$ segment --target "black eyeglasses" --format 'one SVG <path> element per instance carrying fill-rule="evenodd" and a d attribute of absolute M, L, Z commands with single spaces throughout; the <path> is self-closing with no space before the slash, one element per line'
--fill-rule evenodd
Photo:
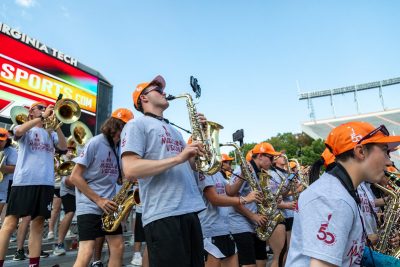
<path fill-rule="evenodd" d="M 156 87 L 151 89 L 143 93 L 145 95 L 146 95 L 152 91 L 155 91 L 159 93 L 159 94 L 163 94 L 163 90 L 162 87 L 158 86 Z"/>
<path fill-rule="evenodd" d="M 41 111 L 45 110 L 46 108 L 46 107 L 41 105 L 37 105 L 36 108 Z"/>
<path fill-rule="evenodd" d="M 357 143 L 358 144 L 359 144 L 363 141 L 370 138 L 376 134 L 380 131 L 381 132 L 386 136 L 388 136 L 390 135 L 389 132 L 385 126 L 386 125 L 381 125 L 375 129 L 360 139 Z"/>

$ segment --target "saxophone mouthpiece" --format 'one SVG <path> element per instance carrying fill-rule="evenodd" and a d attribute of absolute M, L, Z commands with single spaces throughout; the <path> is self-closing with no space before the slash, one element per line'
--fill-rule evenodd
<path fill-rule="evenodd" d="M 174 100 L 176 97 L 172 95 L 168 95 L 166 98 L 166 100 L 171 101 L 169 100 Z"/>

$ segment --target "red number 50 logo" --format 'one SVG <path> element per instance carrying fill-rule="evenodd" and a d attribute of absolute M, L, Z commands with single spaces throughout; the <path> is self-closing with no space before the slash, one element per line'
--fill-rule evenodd
<path fill-rule="evenodd" d="M 334 243 L 335 241 L 335 235 L 332 233 L 327 231 L 328 225 L 329 227 L 329 222 L 331 218 L 331 214 L 329 214 L 328 217 L 328 221 L 321 224 L 321 225 L 317 234 L 317 238 L 322 241 L 328 245 L 330 245 Z"/>

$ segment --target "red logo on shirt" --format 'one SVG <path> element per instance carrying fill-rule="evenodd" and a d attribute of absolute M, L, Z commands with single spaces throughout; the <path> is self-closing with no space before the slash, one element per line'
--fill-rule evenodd
<path fill-rule="evenodd" d="M 335 234 L 332 233 L 327 231 L 328 230 L 329 222 L 332 216 L 332 214 L 330 214 L 328 215 L 328 219 L 327 221 L 322 223 L 317 234 L 317 238 L 325 243 L 325 244 L 330 245 L 334 244 L 336 240 L 335 237 L 336 237 Z"/>
<path fill-rule="evenodd" d="M 363 253 L 364 249 L 364 242 L 359 242 L 356 240 L 351 241 L 353 242 L 352 247 L 351 247 L 346 255 L 349 257 L 350 257 L 350 262 L 349 266 L 352 266 L 353 264 L 360 265 L 361 263 Z"/>

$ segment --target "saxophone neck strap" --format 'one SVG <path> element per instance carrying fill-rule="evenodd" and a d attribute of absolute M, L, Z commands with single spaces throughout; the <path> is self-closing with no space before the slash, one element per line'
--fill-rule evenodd
<path fill-rule="evenodd" d="M 145 116 L 149 116 L 161 121 L 166 122 L 166 123 L 176 127 L 176 128 L 180 129 L 189 134 L 191 134 L 191 132 L 177 125 L 172 122 L 171 122 L 167 119 L 161 116 L 159 116 L 150 112 L 145 112 L 144 114 Z"/>
<path fill-rule="evenodd" d="M 118 145 L 115 144 L 112 137 L 110 136 L 106 136 L 106 138 L 116 158 L 118 170 L 119 177 L 117 182 L 120 186 L 122 183 L 122 174 L 119 161 L 119 158 L 117 154 L 116 150 L 118 146 Z"/>

